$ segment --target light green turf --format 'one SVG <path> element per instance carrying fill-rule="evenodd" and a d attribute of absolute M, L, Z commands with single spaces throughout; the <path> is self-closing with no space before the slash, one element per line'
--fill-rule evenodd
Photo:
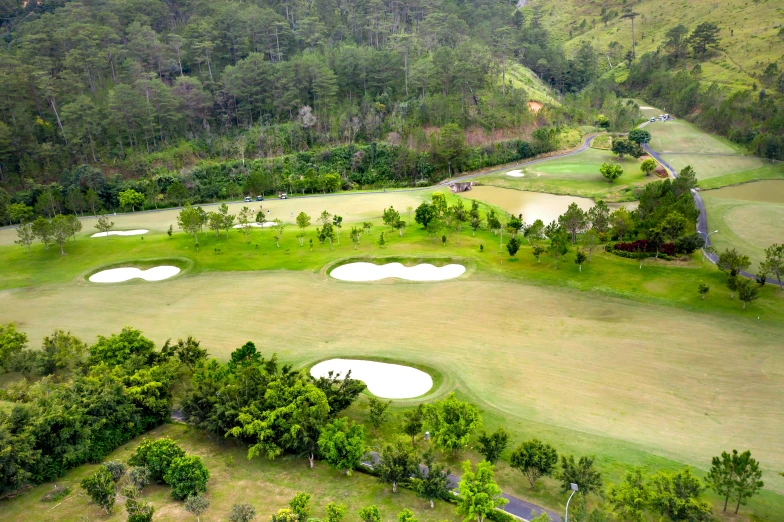
<path fill-rule="evenodd" d="M 698 186 L 705 190 L 755 181 L 778 179 L 784 179 L 784 163 L 780 162 L 776 162 L 760 167 L 760 168 L 727 174 L 706 179 L 699 179 Z"/>
<path fill-rule="evenodd" d="M 553 95 L 551 90 L 534 72 L 520 64 L 509 62 L 507 66 L 506 74 L 507 82 L 517 89 L 523 89 L 531 100 L 550 105 L 560 105 L 560 103 Z M 500 80 L 501 75 L 497 76 Z"/>
<path fill-rule="evenodd" d="M 641 159 L 625 156 L 622 160 L 609 151 L 590 148 L 577 154 L 537 162 L 528 166 L 511 168 L 506 171 L 478 178 L 479 183 L 515 189 L 592 198 L 596 200 L 601 199 L 608 201 L 629 201 L 635 198 L 633 189 L 658 179 L 654 176 L 646 176 L 640 169 Z M 619 164 L 625 169 L 623 175 L 611 184 L 601 175 L 599 168 L 603 162 Z M 507 172 L 521 169 L 524 178 L 510 177 Z"/>
<path fill-rule="evenodd" d="M 718 234 L 711 235 L 711 242 L 717 250 L 722 251 L 726 248 L 734 248 L 750 257 L 752 265 L 748 270 L 754 274 L 765 257 L 764 250 L 773 243 L 784 244 L 784 204 L 750 201 L 717 197 L 708 190 L 701 193 L 706 208 L 709 227 L 712 230 L 719 230 Z"/>
<path fill-rule="evenodd" d="M 667 152 L 694 152 L 698 153 L 739 154 L 739 147 L 730 142 L 704 132 L 692 124 L 679 119 L 650 123 L 644 128 L 652 134 L 650 147 L 663 155 L 668 159 Z"/>

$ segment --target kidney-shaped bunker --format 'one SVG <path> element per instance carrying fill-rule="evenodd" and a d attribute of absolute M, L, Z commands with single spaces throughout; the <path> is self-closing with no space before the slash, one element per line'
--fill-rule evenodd
<path fill-rule="evenodd" d="M 369 391 L 379 397 L 394 399 L 401 399 L 417 397 L 426 393 L 433 387 L 433 381 L 430 375 L 413 367 L 367 360 L 347 359 L 332 359 L 318 363 L 312 367 L 310 372 L 313 377 L 326 377 L 330 371 L 340 374 L 343 379 L 350 369 L 351 377 L 362 381 L 367 385 Z"/>

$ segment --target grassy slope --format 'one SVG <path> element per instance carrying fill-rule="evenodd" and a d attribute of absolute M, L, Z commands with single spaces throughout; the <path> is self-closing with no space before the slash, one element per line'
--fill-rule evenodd
<path fill-rule="evenodd" d="M 534 72 L 520 64 L 514 63 L 510 61 L 507 65 L 507 69 L 506 73 L 507 81 L 516 89 L 523 89 L 531 100 L 545 104 L 556 105 L 560 104 L 553 95 L 552 91 Z"/>
<path fill-rule="evenodd" d="M 502 172 L 479 178 L 483 184 L 515 189 L 592 198 L 596 200 L 601 199 L 608 201 L 629 201 L 633 199 L 633 188 L 658 179 L 654 176 L 645 176 L 639 168 L 640 160 L 626 156 L 621 160 L 610 152 L 598 149 L 590 148 L 575 155 L 543 161 L 523 168 L 512 168 L 508 170 L 522 170 L 525 176 L 521 178 L 511 177 Z M 600 175 L 599 168 L 603 162 L 618 163 L 624 168 L 624 174 L 611 185 Z"/>
<path fill-rule="evenodd" d="M 642 0 L 634 4 L 634 11 L 642 14 L 635 22 L 636 49 L 639 56 L 646 52 L 654 51 L 663 44 L 667 30 L 679 24 L 692 28 L 704 21 L 714 22 L 722 29 L 720 34 L 722 50 L 702 64 L 705 83 L 717 82 L 735 88 L 750 88 L 757 80 L 751 75 L 760 74 L 769 62 L 779 60 L 784 53 L 784 39 L 778 36 L 779 26 L 784 10 L 780 2 L 773 0 L 748 1 L 744 0 L 708 1 Z M 580 42 L 586 40 L 592 42 L 603 53 L 612 40 L 621 43 L 625 51 L 631 49 L 631 23 L 627 20 L 615 19 L 606 26 L 599 20 L 602 6 L 622 12 L 622 2 L 603 2 L 584 0 L 529 0 L 528 7 L 542 7 L 543 24 L 565 41 L 567 50 L 579 46 Z M 577 27 L 585 18 L 589 29 L 584 33 Z M 571 40 L 568 32 L 572 29 Z"/>

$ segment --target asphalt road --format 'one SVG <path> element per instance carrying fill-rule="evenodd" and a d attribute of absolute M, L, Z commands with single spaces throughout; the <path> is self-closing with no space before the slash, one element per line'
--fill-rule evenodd
<path fill-rule="evenodd" d="M 528 521 L 545 511 L 553 522 L 561 522 L 562 518 L 559 514 L 541 507 L 519 498 L 506 494 L 501 494 L 502 497 L 508 500 L 508 503 L 500 509 L 505 512 L 523 520 Z M 362 463 L 365 466 L 371 469 L 377 464 L 379 457 L 376 452 L 370 452 Z M 448 478 L 452 489 L 457 493 L 460 477 L 451 473 Z M 427 474 L 428 470 L 426 466 L 420 464 L 420 469 Z"/>

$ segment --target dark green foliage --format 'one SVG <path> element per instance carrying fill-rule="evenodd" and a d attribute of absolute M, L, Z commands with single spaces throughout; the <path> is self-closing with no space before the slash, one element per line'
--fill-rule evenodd
<path fill-rule="evenodd" d="M 293 513 L 296 515 L 299 522 L 306 522 L 309 517 L 310 511 L 309 503 L 312 495 L 302 492 L 298 492 L 290 502 L 289 505 Z"/>
<path fill-rule="evenodd" d="M 562 482 L 561 488 L 563 492 L 568 492 L 571 488 L 572 483 L 578 484 L 580 494 L 587 495 L 593 492 L 598 492 L 601 490 L 602 482 L 601 474 L 594 468 L 594 457 L 589 457 L 583 456 L 576 462 L 573 455 L 567 456 L 561 455 L 561 471 L 560 478 Z"/>
<path fill-rule="evenodd" d="M 125 476 L 126 466 L 123 462 L 119 461 L 109 461 L 104 463 L 104 466 L 110 473 L 114 482 L 117 483 Z"/>
<path fill-rule="evenodd" d="M 424 467 L 418 466 L 411 480 L 411 487 L 418 496 L 429 501 L 432 508 L 434 500 L 443 500 L 448 499 L 451 495 L 452 484 L 449 479 L 450 471 L 445 468 L 443 464 L 435 462 L 435 453 L 431 450 L 424 453 L 422 457 Z"/>
<path fill-rule="evenodd" d="M 164 483 L 166 474 L 175 459 L 185 456 L 185 452 L 170 438 L 166 437 L 161 439 L 153 440 L 145 439 L 138 447 L 133 456 L 129 459 L 128 464 L 135 466 L 144 466 L 149 470 L 151 479 L 159 483 Z"/>
<path fill-rule="evenodd" d="M 629 132 L 628 136 L 628 140 L 641 145 L 650 141 L 651 137 L 650 132 L 644 129 L 635 128 Z"/>
<path fill-rule="evenodd" d="M 181 456 L 173 459 L 167 469 L 163 477 L 165 482 L 172 487 L 171 496 L 177 500 L 184 500 L 188 497 L 197 495 L 206 491 L 206 485 L 209 478 L 209 472 L 202 462 L 200 457 L 196 456 Z"/>
<path fill-rule="evenodd" d="M 520 241 L 515 235 L 507 242 L 506 247 L 511 258 L 515 259 L 521 245 Z"/>
<path fill-rule="evenodd" d="M 415 212 L 415 221 L 419 224 L 424 228 L 427 228 L 428 224 L 437 217 L 437 210 L 431 205 L 426 202 L 422 202 L 417 208 Z"/>
<path fill-rule="evenodd" d="M 377 506 L 373 505 L 372 506 L 368 506 L 359 510 L 358 514 L 362 522 L 382 522 L 382 518 L 379 510 Z"/>
<path fill-rule="evenodd" d="M 334 374 L 330 371 L 327 377 L 320 377 L 314 380 L 314 384 L 326 395 L 330 408 L 330 415 L 335 416 L 350 406 L 362 392 L 366 387 L 362 382 L 351 378 L 350 369 L 344 378 L 340 380 L 340 374 Z"/>
<path fill-rule="evenodd" d="M 375 467 L 381 481 L 392 485 L 393 494 L 397 492 L 398 483 L 406 481 L 413 475 L 418 468 L 418 457 L 412 447 L 398 440 L 393 444 L 385 444 L 382 448 L 379 454 L 379 460 Z"/>
<path fill-rule="evenodd" d="M 657 512 L 675 522 L 681 521 L 698 522 L 711 520 L 711 512 L 710 505 L 699 498 L 703 490 L 702 482 L 690 472 L 689 468 L 675 473 L 660 472 L 652 478 L 652 495 L 651 506 Z"/>
<path fill-rule="evenodd" d="M 539 477 L 552 475 L 558 462 L 558 454 L 554 447 L 537 439 L 533 439 L 520 444 L 512 453 L 510 461 L 510 465 L 525 475 L 529 482 L 532 488 L 534 488 Z"/>
<path fill-rule="evenodd" d="M 478 449 L 481 455 L 483 455 L 487 461 L 493 464 L 497 463 L 508 443 L 509 437 L 508 433 L 500 426 L 496 431 L 488 435 L 485 431 L 480 435 L 478 439 L 479 448 Z"/>
<path fill-rule="evenodd" d="M 375 397 L 371 397 L 368 402 L 369 410 L 369 417 L 370 423 L 373 427 L 373 434 L 375 435 L 377 430 L 386 420 L 388 416 L 388 409 L 392 401 L 385 402 Z"/>
<path fill-rule="evenodd" d="M 141 364 L 148 364 L 154 360 L 154 343 L 150 340 L 145 338 L 140 331 L 125 326 L 119 334 L 114 334 L 109 337 L 98 336 L 98 340 L 90 349 L 90 364 L 104 363 L 111 366 L 120 365 L 132 359 L 136 360 Z"/>
<path fill-rule="evenodd" d="M 255 518 L 256 512 L 254 507 L 250 504 L 233 504 L 229 518 L 229 522 L 249 522 Z"/>
<path fill-rule="evenodd" d="M 365 452 L 364 429 L 362 425 L 351 422 L 345 417 L 335 419 L 325 426 L 318 439 L 318 446 L 321 454 L 327 463 L 335 469 L 345 470 L 346 474 L 350 475 L 353 469 L 358 467 Z"/>

